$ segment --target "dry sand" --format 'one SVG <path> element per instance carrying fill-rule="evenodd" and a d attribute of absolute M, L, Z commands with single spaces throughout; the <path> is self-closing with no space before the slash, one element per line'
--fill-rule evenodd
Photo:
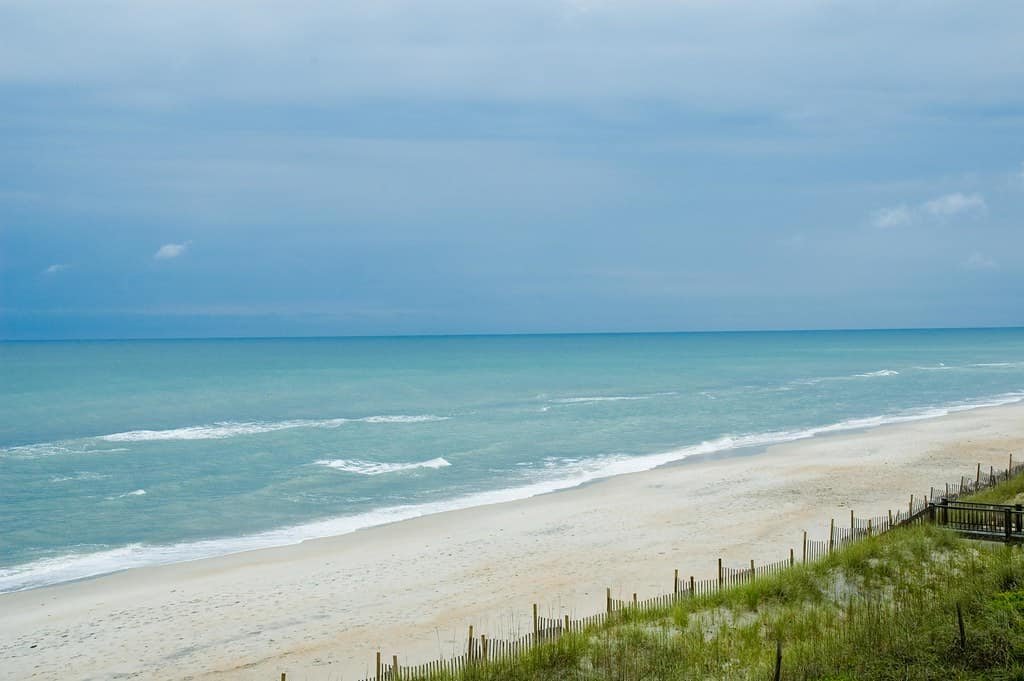
<path fill-rule="evenodd" d="M 298 545 L 161 567 L 137 569 L 84 581 L 0 596 L 0 673 L 11 679 L 277 679 L 283 670 L 294 680 L 358 679 L 367 673 L 376 649 L 411 664 L 462 648 L 467 624 L 492 637 L 525 629 L 531 604 L 537 602 L 545 615 L 589 615 L 602 609 L 606 585 L 623 598 L 637 591 L 641 598 L 671 591 L 673 568 L 685 575 L 712 576 L 718 556 L 733 566 L 782 559 L 808 529 L 813 537 L 827 536 L 828 518 L 883 514 L 933 486 L 974 474 L 976 463 L 1006 467 L 1009 452 L 1024 449 L 1024 405 L 1011 405 L 779 445 L 760 452 L 696 460 L 526 500 L 440 514 Z"/>

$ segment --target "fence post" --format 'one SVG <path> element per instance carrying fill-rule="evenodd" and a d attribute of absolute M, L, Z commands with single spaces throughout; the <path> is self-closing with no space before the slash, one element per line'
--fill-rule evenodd
<path fill-rule="evenodd" d="M 539 628 L 538 607 L 536 603 L 533 603 L 533 628 L 535 637 L 539 635 Z"/>
<path fill-rule="evenodd" d="M 914 496 L 915 495 L 911 494 L 909 503 L 908 512 L 909 515 L 913 515 L 913 508 Z"/>
<path fill-rule="evenodd" d="M 802 562 L 805 563 L 807 562 L 807 532 L 805 529 L 803 532 L 803 540 L 802 545 L 803 543 L 802 554 Z"/>
<path fill-rule="evenodd" d="M 606 612 L 609 616 L 612 611 L 612 606 L 611 591 L 609 586 L 606 590 Z"/>
<path fill-rule="evenodd" d="M 1009 465 L 1007 471 L 1007 478 L 1009 478 L 1012 472 L 1013 466 L 1013 455 L 1011 451 L 1009 454 Z"/>
<path fill-rule="evenodd" d="M 673 590 L 673 594 L 678 597 L 679 591 L 679 573 L 678 569 L 674 569 Z"/>
<path fill-rule="evenodd" d="M 718 581 L 720 588 L 723 581 L 723 575 L 722 560 L 720 557 L 718 560 Z"/>
<path fill-rule="evenodd" d="M 851 537 L 855 528 L 854 511 L 851 507 L 850 514 L 850 521 Z"/>
<path fill-rule="evenodd" d="M 486 663 L 488 656 L 488 641 L 485 634 L 481 634 L 481 652 L 482 660 Z"/>
<path fill-rule="evenodd" d="M 962 612 L 961 604 L 957 601 L 956 608 L 960 640 L 961 650 L 966 650 L 966 639 L 964 622 Z"/>
<path fill-rule="evenodd" d="M 891 509 L 889 509 L 888 512 L 888 526 L 887 530 L 892 528 L 894 523 L 893 518 L 893 513 Z"/>
<path fill-rule="evenodd" d="M 834 537 L 835 523 L 834 518 L 830 520 L 829 546 L 829 553 L 831 553 L 834 547 Z"/>
<path fill-rule="evenodd" d="M 1005 526 L 1004 530 L 1005 536 L 1006 541 L 1009 542 L 1012 537 L 1012 513 L 1010 509 L 1006 509 L 1004 512 L 1004 522 Z"/>
<path fill-rule="evenodd" d="M 693 575 L 691 575 L 690 578 L 690 593 L 691 597 L 695 597 L 695 579 Z"/>
<path fill-rule="evenodd" d="M 872 519 L 868 517 L 867 524 L 867 535 L 869 538 L 872 537 Z"/>
<path fill-rule="evenodd" d="M 795 563 L 794 556 L 794 550 L 791 546 L 790 551 L 790 564 L 791 568 Z"/>
<path fill-rule="evenodd" d="M 376 655 L 376 663 L 375 667 L 376 671 L 375 676 L 376 681 L 381 681 L 382 676 L 381 657 L 381 652 L 377 650 Z"/>
<path fill-rule="evenodd" d="M 942 525 L 948 525 L 948 499 L 944 497 L 941 501 L 941 505 L 942 507 L 940 516 Z"/>
<path fill-rule="evenodd" d="M 282 681 L 286 681 L 286 673 L 282 671 L 280 679 Z"/>
<path fill-rule="evenodd" d="M 1021 532 L 1024 528 L 1024 518 L 1021 517 L 1024 515 L 1024 505 L 1020 504 L 1015 504 L 1016 518 L 1016 531 Z"/>
<path fill-rule="evenodd" d="M 964 483 L 965 479 L 964 476 L 961 476 L 960 485 L 958 492 L 958 496 L 964 495 L 963 494 Z"/>
<path fill-rule="evenodd" d="M 570 627 L 570 619 L 568 614 L 565 614 L 564 617 L 563 631 L 563 635 L 568 634 Z"/>
<path fill-rule="evenodd" d="M 393 661 L 392 669 L 393 679 L 397 680 L 399 679 L 398 664 L 398 656 L 393 654 Z"/>
<path fill-rule="evenodd" d="M 756 573 L 755 570 L 754 561 L 752 558 L 750 561 L 751 579 L 750 577 L 751 581 L 754 581 Z"/>
<path fill-rule="evenodd" d="M 977 490 L 977 489 L 980 484 L 980 470 L 981 466 L 980 461 L 977 465 L 976 479 L 975 490 Z"/>
<path fill-rule="evenodd" d="M 994 466 L 990 466 L 990 485 L 994 485 L 995 483 Z"/>
<path fill-rule="evenodd" d="M 781 637 L 777 642 L 774 673 L 774 681 L 781 681 L 781 673 L 782 651 Z"/>

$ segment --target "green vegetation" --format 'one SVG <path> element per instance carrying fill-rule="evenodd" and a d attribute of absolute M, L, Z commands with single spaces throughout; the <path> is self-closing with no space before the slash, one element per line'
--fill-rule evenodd
<path fill-rule="evenodd" d="M 982 503 L 1011 504 L 1024 503 L 1024 475 L 1017 475 L 992 487 L 963 498 L 962 500 Z"/>
<path fill-rule="evenodd" d="M 1024 679 L 1024 552 L 1018 547 L 960 540 L 951 532 L 932 526 L 905 527 L 851 545 L 814 564 L 796 566 L 779 574 L 707 596 L 683 600 L 666 609 L 621 612 L 609 623 L 538 647 L 515 659 L 475 665 L 456 676 L 463 681 L 546 681 L 550 680 L 615 681 L 714 679 L 773 679 L 777 644 L 782 643 L 782 679 L 881 680 L 894 679 Z M 1018 476 L 970 499 L 994 503 L 1016 502 L 1024 491 L 1024 476 Z"/>

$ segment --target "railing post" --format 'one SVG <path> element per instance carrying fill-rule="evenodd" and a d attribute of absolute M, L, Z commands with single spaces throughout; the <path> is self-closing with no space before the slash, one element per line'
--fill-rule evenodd
<path fill-rule="evenodd" d="M 941 512 L 941 525 L 948 525 L 948 499 L 945 497 L 943 497 L 940 502 L 942 507 Z"/>
<path fill-rule="evenodd" d="M 1015 504 L 1016 518 L 1016 531 L 1019 532 L 1024 531 L 1024 510 L 1024 505 L 1020 504 Z"/>
<path fill-rule="evenodd" d="M 1013 524 L 1012 512 L 1009 508 L 1004 511 L 1004 528 L 1005 538 L 1007 542 L 1011 541 L 1012 537 Z"/>

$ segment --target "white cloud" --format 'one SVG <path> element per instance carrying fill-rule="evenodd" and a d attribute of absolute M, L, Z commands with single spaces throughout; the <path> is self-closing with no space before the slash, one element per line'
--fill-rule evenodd
<path fill-rule="evenodd" d="M 981 194 L 966 194 L 955 192 L 926 201 L 912 207 L 905 204 L 879 209 L 872 214 L 870 221 L 876 227 L 884 229 L 906 226 L 925 219 L 940 220 L 962 215 L 977 215 L 987 212 L 987 203 Z"/>
<path fill-rule="evenodd" d="M 191 243 L 191 240 L 180 244 L 170 243 L 162 245 L 153 256 L 156 259 L 171 259 L 176 258 L 184 254 L 187 250 Z"/>
<path fill-rule="evenodd" d="M 924 203 L 920 206 L 924 212 L 934 217 L 945 218 L 967 213 L 981 213 L 986 211 L 987 207 L 985 200 L 980 194 L 971 194 L 967 195 L 957 192 L 938 197 Z"/>
<path fill-rule="evenodd" d="M 964 268 L 972 270 L 999 270 L 999 264 L 992 258 L 976 251 L 969 256 L 962 264 Z"/>
<path fill-rule="evenodd" d="M 893 207 L 881 209 L 875 212 L 872 217 L 872 222 L 876 227 L 885 229 L 904 226 L 912 223 L 914 218 L 912 209 L 905 205 L 901 205 Z"/>
<path fill-rule="evenodd" d="M 43 270 L 43 274 L 48 275 L 53 275 L 66 270 L 71 266 L 67 264 L 52 264 Z"/>

